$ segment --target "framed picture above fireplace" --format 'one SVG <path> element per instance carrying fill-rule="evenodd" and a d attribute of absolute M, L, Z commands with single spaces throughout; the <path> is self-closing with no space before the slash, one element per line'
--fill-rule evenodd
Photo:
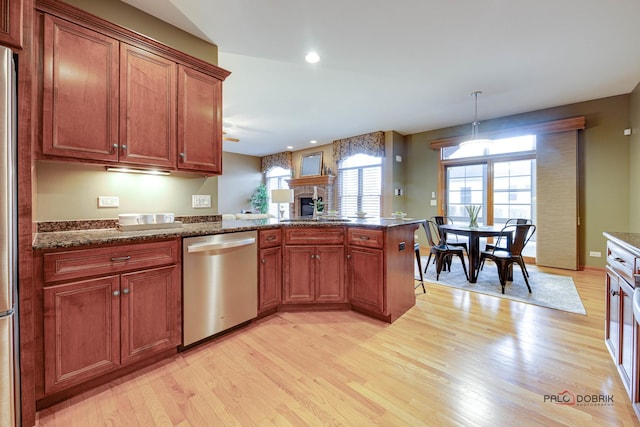
<path fill-rule="evenodd" d="M 320 152 L 316 152 L 302 155 L 300 170 L 300 177 L 309 176 L 316 176 L 321 175 L 322 167 L 322 158 L 323 154 L 321 150 Z"/>

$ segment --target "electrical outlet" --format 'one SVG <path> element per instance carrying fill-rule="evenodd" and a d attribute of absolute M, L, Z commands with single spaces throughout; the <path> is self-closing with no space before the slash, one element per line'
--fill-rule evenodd
<path fill-rule="evenodd" d="M 98 199 L 98 207 L 101 208 L 115 208 L 119 207 L 119 197 L 117 196 L 99 196 Z"/>
<path fill-rule="evenodd" d="M 211 206 L 211 196 L 209 195 L 192 195 L 192 208 L 210 208 Z"/>
<path fill-rule="evenodd" d="M 599 257 L 597 258 L 601 257 L 601 252 L 597 251 L 590 251 L 589 255 L 592 257 Z"/>

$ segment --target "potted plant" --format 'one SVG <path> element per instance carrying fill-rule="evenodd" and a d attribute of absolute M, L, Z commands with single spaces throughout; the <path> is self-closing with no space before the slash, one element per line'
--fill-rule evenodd
<path fill-rule="evenodd" d="M 260 214 L 266 214 L 268 211 L 268 195 L 267 188 L 265 184 L 260 184 L 255 190 L 251 196 L 249 200 L 251 205 L 253 209 L 257 210 Z"/>

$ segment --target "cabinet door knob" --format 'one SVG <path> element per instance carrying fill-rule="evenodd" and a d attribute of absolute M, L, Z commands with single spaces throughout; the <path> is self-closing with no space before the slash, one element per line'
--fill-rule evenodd
<path fill-rule="evenodd" d="M 267 261 L 263 258 L 262 257 L 261 261 L 264 265 L 266 262 Z"/>
<path fill-rule="evenodd" d="M 183 159 L 185 158 L 185 153 L 181 152 L 180 154 L 179 152 L 179 157 Z"/>
<path fill-rule="evenodd" d="M 127 294 L 131 291 L 127 288 L 126 288 L 122 291 L 123 294 Z"/>
<path fill-rule="evenodd" d="M 112 146 L 114 152 L 117 151 L 118 147 L 119 147 L 118 144 L 114 143 Z"/>
<path fill-rule="evenodd" d="M 116 290 L 114 291 L 113 292 L 113 296 L 118 296 L 120 295 L 120 291 Z"/>
<path fill-rule="evenodd" d="M 127 149 L 127 147 L 124 143 L 122 146 L 121 144 L 121 149 L 124 151 L 128 150 Z"/>
<path fill-rule="evenodd" d="M 620 292 L 619 291 L 611 290 L 610 289 L 610 293 L 612 296 L 616 296 L 620 294 Z"/>

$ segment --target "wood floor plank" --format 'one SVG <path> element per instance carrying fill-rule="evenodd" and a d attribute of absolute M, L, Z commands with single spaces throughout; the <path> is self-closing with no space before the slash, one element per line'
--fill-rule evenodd
<path fill-rule="evenodd" d="M 588 314 L 584 316 L 427 283 L 427 294 L 417 293 L 417 305 L 391 325 L 349 311 L 281 312 L 165 361 L 37 413 L 37 426 L 80 426 L 93 425 L 132 426 L 166 425 L 181 426 L 352 426 L 356 425 L 405 426 L 546 426 L 555 425 L 606 426 L 640 426 L 604 342 L 604 273 L 599 271 L 570 272 L 544 268 L 548 272 L 572 275 Z M 567 390 L 578 395 L 613 395 L 613 405 L 559 405 L 545 401 L 545 395 L 555 395 Z"/>

